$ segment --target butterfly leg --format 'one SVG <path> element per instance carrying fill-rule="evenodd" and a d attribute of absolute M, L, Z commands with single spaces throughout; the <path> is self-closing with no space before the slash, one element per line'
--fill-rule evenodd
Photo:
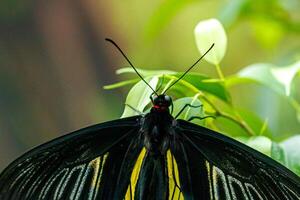
<path fill-rule="evenodd" d="M 171 104 L 171 112 L 170 112 L 172 116 L 174 107 L 173 101 Z"/>
<path fill-rule="evenodd" d="M 202 119 L 210 118 L 214 118 L 214 119 L 217 117 L 213 116 L 206 116 L 202 117 L 195 116 L 191 117 L 186 121 L 191 121 L 195 119 L 204 120 Z"/>
<path fill-rule="evenodd" d="M 189 104 L 185 104 L 184 106 L 178 113 L 174 118 L 177 119 L 177 118 L 187 107 L 196 108 L 203 107 L 203 105 L 197 105 L 197 106 Z"/>
<path fill-rule="evenodd" d="M 124 104 L 136 112 L 141 115 L 143 115 L 143 113 L 132 106 L 128 104 Z"/>

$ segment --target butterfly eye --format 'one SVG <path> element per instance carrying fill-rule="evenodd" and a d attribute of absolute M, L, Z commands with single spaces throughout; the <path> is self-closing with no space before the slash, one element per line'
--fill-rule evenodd
<path fill-rule="evenodd" d="M 170 102 L 171 101 L 171 97 L 167 95 L 165 96 L 164 97 L 165 101 Z"/>
<path fill-rule="evenodd" d="M 164 95 L 164 100 L 168 106 L 171 105 L 172 101 L 171 97 L 167 95 L 165 97 Z"/>
<path fill-rule="evenodd" d="M 154 105 L 157 100 L 158 96 L 157 95 L 153 95 L 153 93 L 150 97 L 152 103 L 153 103 Z"/>

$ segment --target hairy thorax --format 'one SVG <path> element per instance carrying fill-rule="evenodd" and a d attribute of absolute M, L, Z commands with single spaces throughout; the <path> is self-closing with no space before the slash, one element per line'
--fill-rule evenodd
<path fill-rule="evenodd" d="M 144 145 L 150 154 L 155 155 L 153 156 L 165 155 L 165 154 L 169 147 L 170 139 L 172 137 L 172 133 L 173 133 L 175 119 L 170 114 L 168 109 L 164 110 L 158 110 L 154 108 L 152 108 L 150 112 L 144 118 L 147 123 L 143 123 L 142 125 L 143 135 Z"/>

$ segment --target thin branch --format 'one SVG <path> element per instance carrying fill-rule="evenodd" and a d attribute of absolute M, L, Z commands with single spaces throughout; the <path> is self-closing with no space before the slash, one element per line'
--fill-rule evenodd
<path fill-rule="evenodd" d="M 222 117 L 230 120 L 236 123 L 248 133 L 248 135 L 252 136 L 256 135 L 255 133 L 247 123 L 239 116 L 237 112 L 235 112 L 236 118 L 218 109 L 206 96 L 203 92 L 199 90 L 191 84 L 188 82 L 182 79 L 180 81 L 182 84 L 183 85 L 191 90 L 196 93 L 199 93 L 199 98 L 201 98 L 209 104 L 215 111 L 216 118 L 217 117 Z M 177 78 L 171 75 L 165 75 L 165 77 L 167 77 L 172 80 L 173 79 Z M 233 110 L 235 109 L 233 108 L 232 108 Z"/>
<path fill-rule="evenodd" d="M 201 95 L 201 98 L 207 102 L 215 111 L 216 118 L 217 117 L 222 117 L 230 120 L 236 123 L 247 132 L 248 132 L 248 134 L 252 136 L 256 135 L 255 133 L 249 125 L 238 115 L 237 114 L 237 118 L 234 117 L 218 109 L 205 95 Z"/>

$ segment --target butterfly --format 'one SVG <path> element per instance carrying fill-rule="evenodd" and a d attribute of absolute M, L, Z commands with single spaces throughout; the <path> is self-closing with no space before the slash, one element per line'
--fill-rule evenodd
<path fill-rule="evenodd" d="M 300 178 L 285 167 L 270 158 L 247 146 L 226 136 L 206 128 L 181 119 L 177 119 L 170 114 L 170 107 L 172 107 L 172 98 L 164 93 L 159 95 L 154 89 L 150 98 L 153 105 L 149 113 L 102 123 L 73 132 L 36 147 L 23 155 L 8 166 L 0 175 L 0 200 L 59 200 L 64 199 L 81 200 L 131 200 L 135 199 L 140 200 L 201 200 L 258 200 L 291 200 L 300 199 Z M 119 47 L 112 40 L 106 39 L 117 47 L 143 81 L 151 88 L 134 67 Z M 181 79 L 214 46 L 212 45 L 208 51 L 178 79 L 169 88 Z M 186 105 L 183 109 L 193 105 Z"/>

